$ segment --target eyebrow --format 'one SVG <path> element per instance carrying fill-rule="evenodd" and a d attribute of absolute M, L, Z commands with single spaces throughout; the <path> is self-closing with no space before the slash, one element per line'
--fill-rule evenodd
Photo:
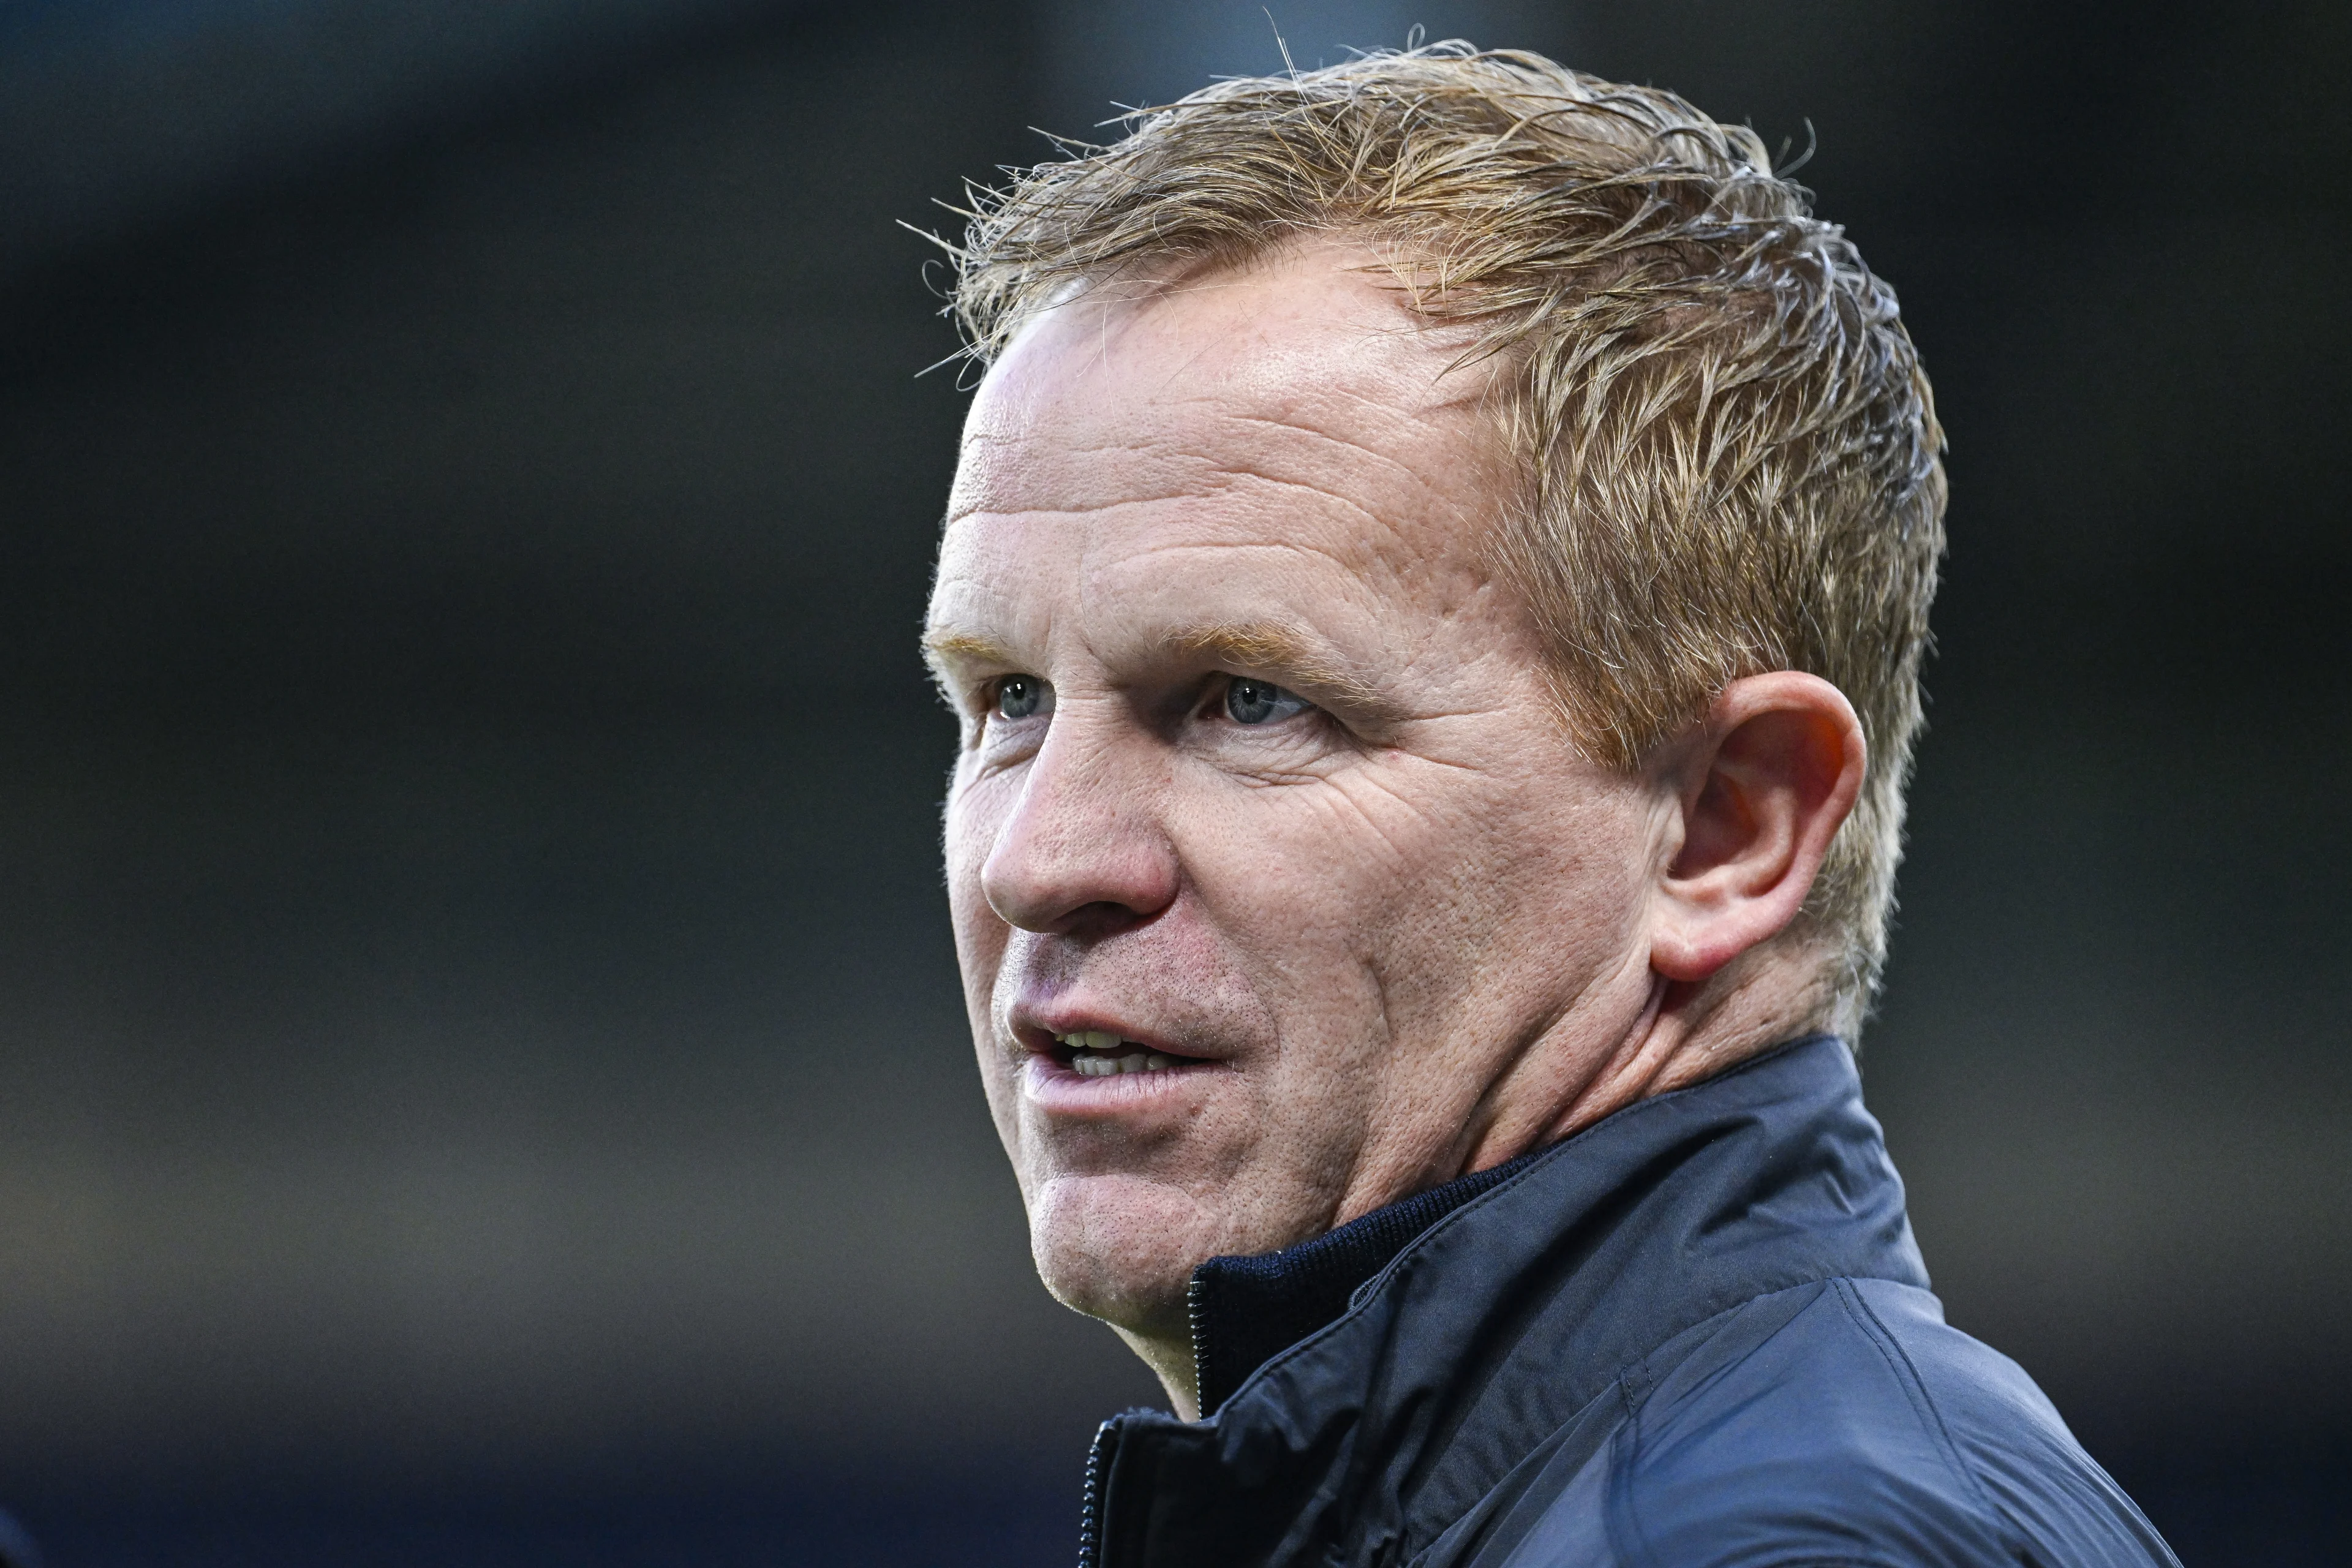
<path fill-rule="evenodd" d="M 1181 628 L 1167 635 L 1164 645 L 1180 652 L 1284 677 L 1369 714 L 1385 711 L 1390 705 L 1373 686 L 1341 662 L 1322 640 L 1291 624 L 1273 619 L 1237 623 L 1204 623 Z M 935 675 L 943 679 L 951 664 L 1015 668 L 1021 662 L 1005 645 L 985 636 L 940 630 L 925 634 L 921 645 Z"/>
<path fill-rule="evenodd" d="M 930 629 L 920 638 L 923 656 L 938 695 L 952 710 L 961 712 L 966 698 L 955 675 L 959 668 L 992 666 L 1011 668 L 1016 664 L 1004 646 L 989 637 Z"/>
<path fill-rule="evenodd" d="M 991 638 L 962 633 L 930 631 L 923 635 L 922 645 L 926 659 L 935 669 L 950 661 L 978 664 L 1010 664 L 1015 662 L 1004 646 Z"/>
<path fill-rule="evenodd" d="M 1182 628 L 1170 635 L 1168 645 L 1187 653 L 1208 656 L 1232 665 L 1284 675 L 1359 709 L 1377 711 L 1388 705 L 1374 688 L 1337 658 L 1325 642 L 1292 625 L 1278 621 L 1255 621 L 1234 624 L 1206 624 Z"/>

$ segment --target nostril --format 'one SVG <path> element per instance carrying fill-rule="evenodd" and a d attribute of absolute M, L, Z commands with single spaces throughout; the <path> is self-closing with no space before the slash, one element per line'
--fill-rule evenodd
<path fill-rule="evenodd" d="M 1082 905 L 1066 915 L 1060 923 L 1060 934 L 1086 938 L 1101 938 L 1118 934 L 1147 922 L 1151 916 L 1122 903 L 1110 900 L 1095 900 Z"/>

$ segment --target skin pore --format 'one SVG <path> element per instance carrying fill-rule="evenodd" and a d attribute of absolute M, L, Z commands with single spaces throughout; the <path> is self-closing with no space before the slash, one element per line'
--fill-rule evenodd
<path fill-rule="evenodd" d="M 1184 1292 L 1192 1268 L 1213 1255 L 1269 1251 L 1562 1136 L 1644 1096 L 1700 1079 L 1822 1017 L 1818 951 L 1784 936 L 1863 778 L 1862 731 L 1843 696 L 1819 678 L 1786 670 L 1733 682 L 1692 726 L 1631 774 L 1585 761 L 1560 721 L 1525 612 L 1487 560 L 1504 470 L 1475 369 L 1448 371 L 1457 348 L 1415 321 L 1364 250 L 1332 243 L 1164 288 L 1097 291 L 1041 315 L 988 373 L 971 411 L 929 618 L 927 648 L 963 730 L 945 815 L 947 878 L 971 1025 L 992 1115 L 1021 1183 L 1040 1275 L 1061 1301 L 1109 1322 L 1160 1376 L 1180 1415 L 1196 1417 Z"/>

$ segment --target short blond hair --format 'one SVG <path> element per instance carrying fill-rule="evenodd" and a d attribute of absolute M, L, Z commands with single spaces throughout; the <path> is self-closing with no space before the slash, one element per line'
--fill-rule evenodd
<path fill-rule="evenodd" d="M 1456 42 L 1367 56 L 1308 73 L 1221 81 L 1166 107 L 1130 114 L 1122 139 L 1018 173 L 1004 190 L 976 192 L 951 298 L 973 356 L 986 363 L 1045 305 L 1121 273 L 1237 268 L 1316 237 L 1360 237 L 1390 255 L 1423 317 L 1466 326 L 1480 356 L 1502 366 L 1496 405 L 1525 485 L 1504 503 L 1496 561 L 1525 595 L 1555 658 L 1554 680 L 1577 742 L 1595 760 L 1631 770 L 1739 677 L 1789 668 L 1839 686 L 1857 710 L 1870 752 L 1865 784 L 1810 894 L 1797 935 L 1827 946 L 1832 1017 L 1857 1030 L 1884 963 L 1913 742 L 1921 721 L 1919 672 L 1943 541 L 1942 438 L 1929 389 L 1890 288 L 1868 270 L 1842 230 L 1811 216 L 1808 192 L 1776 174 L 1753 131 L 1717 123 L 1673 93 L 1599 80 L 1526 52 L 1482 52 Z"/>

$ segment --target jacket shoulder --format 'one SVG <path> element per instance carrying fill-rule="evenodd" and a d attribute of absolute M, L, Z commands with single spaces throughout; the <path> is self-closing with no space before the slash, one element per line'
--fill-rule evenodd
<path fill-rule="evenodd" d="M 2178 1568 L 2177 1559 L 2139 1509 L 2078 1443 L 2045 1394 L 2015 1361 L 1944 1322 L 1939 1302 L 1928 1292 L 1877 1281 L 1850 1281 L 1853 1312 L 1887 1339 L 1910 1370 L 1966 1470 L 2015 1537 L 2037 1561 L 2132 1568 L 2152 1563 Z"/>
<path fill-rule="evenodd" d="M 1555 1500 L 1606 1525 L 1609 1558 L 1630 1568 L 1697 1568 L 1710 1564 L 1818 1568 L 2013 1568 L 2020 1563 L 2086 1568 L 2178 1568 L 2153 1529 L 2074 1440 L 2047 1400 L 2014 1363 L 1944 1324 L 1937 1299 L 1923 1289 L 1881 1280 L 1831 1279 L 1756 1298 L 1671 1341 L 1625 1376 L 1627 1418 L 1595 1468 Z"/>

